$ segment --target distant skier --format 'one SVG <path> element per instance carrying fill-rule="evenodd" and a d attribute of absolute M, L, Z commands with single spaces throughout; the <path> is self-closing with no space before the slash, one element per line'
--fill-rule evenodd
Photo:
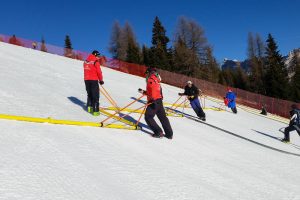
<path fill-rule="evenodd" d="M 102 73 L 100 66 L 105 60 L 105 57 L 101 57 L 99 52 L 95 49 L 88 57 L 84 63 L 84 77 L 87 94 L 87 108 L 88 112 L 93 114 L 94 116 L 98 116 L 100 115 L 99 108 L 99 87 L 98 82 L 102 85 L 104 84 Z"/>
<path fill-rule="evenodd" d="M 166 115 L 162 100 L 163 98 L 162 91 L 160 83 L 161 79 L 155 68 L 151 67 L 149 67 L 146 72 L 146 84 L 147 82 L 146 90 L 138 89 L 139 92 L 144 94 L 148 96 L 147 97 L 148 103 L 152 103 L 147 107 L 145 114 L 145 120 L 147 124 L 154 133 L 152 136 L 158 138 L 164 137 L 164 136 L 169 139 L 173 139 L 173 131 L 170 124 L 169 120 Z M 164 133 L 154 119 L 154 118 L 156 114 L 163 127 L 164 131 Z"/>
<path fill-rule="evenodd" d="M 188 81 L 187 84 L 184 89 L 184 93 L 179 93 L 180 96 L 182 96 L 186 95 L 189 101 L 190 101 L 190 105 L 191 105 L 196 114 L 201 120 L 206 121 L 206 115 L 203 110 L 200 104 L 199 99 L 199 89 L 191 82 L 193 81 Z"/>
<path fill-rule="evenodd" d="M 232 112 L 236 114 L 237 114 L 236 101 L 236 96 L 234 92 L 233 92 L 229 87 L 225 97 L 224 102 L 226 106 L 226 102 L 229 109 L 230 107 L 232 111 Z"/>
<path fill-rule="evenodd" d="M 287 143 L 290 142 L 290 132 L 293 131 L 297 131 L 297 132 L 300 137 L 300 111 L 299 107 L 295 104 L 294 104 L 291 106 L 292 110 L 290 112 L 291 119 L 290 120 L 289 126 L 285 128 L 284 133 L 284 139 L 282 139 L 282 143 L 283 142 Z"/>

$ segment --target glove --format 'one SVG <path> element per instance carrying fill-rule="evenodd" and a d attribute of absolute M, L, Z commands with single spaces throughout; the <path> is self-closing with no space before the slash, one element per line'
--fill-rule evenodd
<path fill-rule="evenodd" d="M 139 87 L 138 92 L 145 95 L 146 93 L 146 91 L 140 88 Z"/>
<path fill-rule="evenodd" d="M 104 84 L 104 81 L 101 80 L 100 82 L 99 80 L 99 84 L 102 85 Z"/>

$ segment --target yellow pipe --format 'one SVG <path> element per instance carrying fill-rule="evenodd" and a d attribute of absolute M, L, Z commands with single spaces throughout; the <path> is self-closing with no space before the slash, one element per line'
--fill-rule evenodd
<path fill-rule="evenodd" d="M 0 114 L 0 119 L 12 120 L 28 122 L 41 123 L 57 124 L 62 125 L 69 125 L 84 126 L 97 127 L 101 127 L 101 125 L 100 123 L 92 122 L 74 121 L 70 120 L 59 120 L 50 118 L 39 118 L 35 117 L 19 116 L 12 115 Z M 107 128 L 123 129 L 132 130 L 140 130 L 141 128 L 137 126 L 133 125 L 129 126 L 126 126 L 118 124 L 109 124 L 102 127 Z"/>
<path fill-rule="evenodd" d="M 174 105 L 172 106 L 177 107 L 184 108 L 182 107 L 187 108 L 192 108 L 188 105 L 177 104 L 163 103 L 164 106 L 171 106 Z"/>
<path fill-rule="evenodd" d="M 35 117 L 19 116 L 12 115 L 0 114 L 0 119 L 14 120 L 19 121 L 33 122 L 38 123 L 43 123 L 56 124 L 69 125 L 86 126 L 100 127 L 101 126 L 100 123 L 92 122 L 73 121 L 69 120 L 60 120 L 49 118 L 39 118 Z"/>

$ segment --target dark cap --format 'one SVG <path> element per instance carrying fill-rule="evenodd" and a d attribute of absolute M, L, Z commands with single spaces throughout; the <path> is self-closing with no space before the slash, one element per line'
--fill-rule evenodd
<path fill-rule="evenodd" d="M 154 67 L 148 67 L 145 72 L 145 74 L 148 74 L 153 72 L 157 72 L 157 69 Z"/>
<path fill-rule="evenodd" d="M 100 56 L 101 54 L 100 55 L 99 51 L 95 50 L 91 53 L 96 56 Z"/>

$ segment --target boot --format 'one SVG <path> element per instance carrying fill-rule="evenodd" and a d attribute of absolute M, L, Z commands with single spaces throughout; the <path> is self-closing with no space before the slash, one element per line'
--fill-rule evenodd
<path fill-rule="evenodd" d="M 99 116 L 100 115 L 99 108 L 99 103 L 95 103 L 94 107 L 93 108 L 93 115 L 95 116 Z"/>
<path fill-rule="evenodd" d="M 173 140 L 173 136 L 165 135 L 165 137 L 171 140 L 172 138 Z"/>
<path fill-rule="evenodd" d="M 100 114 L 100 112 L 93 112 L 93 116 L 99 116 Z"/>
<path fill-rule="evenodd" d="M 89 113 L 93 113 L 93 107 L 92 106 L 88 106 L 87 109 Z"/>
<path fill-rule="evenodd" d="M 158 138 L 164 137 L 164 135 L 161 131 L 160 133 L 155 133 L 151 136 L 153 137 Z"/>
<path fill-rule="evenodd" d="M 285 143 L 289 143 L 291 142 L 287 139 L 285 138 L 281 140 L 281 141 Z"/>

